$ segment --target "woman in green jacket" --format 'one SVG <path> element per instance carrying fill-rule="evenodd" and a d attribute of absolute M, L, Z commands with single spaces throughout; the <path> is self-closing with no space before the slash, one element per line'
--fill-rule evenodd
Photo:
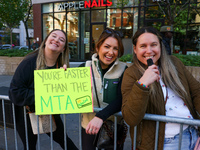
<path fill-rule="evenodd" d="M 124 49 L 120 35 L 120 33 L 110 28 L 106 28 L 102 33 L 99 38 L 98 42 L 96 44 L 96 53 L 92 55 L 92 60 L 86 62 L 85 66 L 91 67 L 94 76 L 93 83 L 92 88 L 93 86 L 93 103 L 94 107 L 99 107 L 103 109 L 97 113 L 86 113 L 82 114 L 82 150 L 94 150 L 96 149 L 93 143 L 95 136 L 99 131 L 103 123 L 107 119 L 114 119 L 110 116 L 117 112 L 121 110 L 122 99 L 121 92 L 121 82 L 122 76 L 126 67 L 125 63 L 119 61 L 118 57 L 122 56 L 124 52 Z M 123 147 L 118 147 L 118 149 L 123 149 Z M 96 92 L 94 91 L 96 87 Z M 97 104 L 99 100 L 99 105 Z M 95 80 L 95 85 L 94 83 Z"/>
<path fill-rule="evenodd" d="M 145 114 L 146 113 L 178 117 L 199 119 L 200 109 L 200 83 L 193 77 L 180 60 L 173 56 L 168 56 L 162 42 L 162 38 L 157 30 L 152 27 L 145 27 L 138 30 L 135 34 L 132 39 L 134 51 L 133 58 L 134 64 L 125 71 L 122 83 L 122 114 L 124 119 L 130 126 L 130 133 L 133 141 L 134 126 L 137 126 L 137 141 L 136 148 L 139 150 L 153 150 L 155 142 L 156 122 L 149 120 L 142 120 Z M 158 142 L 158 150 L 177 150 L 178 148 L 180 124 L 160 122 Z M 187 125 L 183 125 L 183 133 L 181 150 L 190 150 L 194 148 L 198 135 L 196 127 Z M 153 60 L 153 64 L 148 65 L 147 60 Z"/>

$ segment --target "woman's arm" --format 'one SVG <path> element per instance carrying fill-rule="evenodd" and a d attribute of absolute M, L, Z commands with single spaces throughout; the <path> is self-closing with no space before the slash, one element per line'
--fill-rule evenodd
<path fill-rule="evenodd" d="M 31 61 L 29 57 L 29 59 L 26 59 L 21 62 L 16 70 L 10 85 L 9 93 L 9 97 L 12 102 L 16 105 L 21 106 L 30 105 L 34 104 L 34 73 L 35 63 L 35 59 L 32 58 Z"/>
<path fill-rule="evenodd" d="M 122 113 L 123 117 L 127 124 L 131 125 L 129 126 L 134 126 L 138 124 L 142 120 L 144 116 L 146 111 L 149 98 L 149 88 L 146 88 L 142 86 L 136 82 L 139 78 L 141 78 L 140 76 L 136 77 L 135 74 L 136 71 L 137 73 L 137 69 L 132 68 L 134 67 L 130 67 L 125 71 L 124 76 L 122 82 Z"/>

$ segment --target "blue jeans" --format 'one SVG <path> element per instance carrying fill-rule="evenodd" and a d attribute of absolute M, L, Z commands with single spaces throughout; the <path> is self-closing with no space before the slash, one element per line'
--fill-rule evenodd
<path fill-rule="evenodd" d="M 195 127 L 191 126 L 187 126 L 189 127 L 185 129 L 182 134 L 182 137 L 181 150 L 193 150 L 195 146 L 198 136 L 198 131 Z M 175 135 L 174 137 L 170 138 L 165 138 L 164 142 L 164 146 L 163 150 L 178 150 L 179 140 L 179 134 Z"/>

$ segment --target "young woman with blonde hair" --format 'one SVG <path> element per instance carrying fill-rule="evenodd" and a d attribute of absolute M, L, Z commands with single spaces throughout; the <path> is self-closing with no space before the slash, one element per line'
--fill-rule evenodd
<path fill-rule="evenodd" d="M 58 68 L 62 67 L 66 69 L 69 65 L 69 54 L 67 38 L 66 34 L 63 30 L 55 29 L 50 32 L 37 50 L 25 57 L 25 59 L 21 62 L 16 70 L 10 85 L 9 94 L 10 99 L 15 105 L 16 124 L 17 130 L 22 141 L 24 145 L 24 149 L 26 149 L 25 128 L 24 121 L 23 106 L 26 106 L 28 113 L 29 111 L 34 112 L 35 110 L 34 83 L 34 70 L 45 69 L 51 69 Z M 64 129 L 62 121 L 59 115 L 53 115 L 54 117 L 57 128 L 53 133 L 53 138 L 64 150 Z M 34 135 L 31 126 L 29 115 L 26 115 L 27 119 L 28 141 L 30 150 L 35 150 L 37 141 L 37 135 Z M 77 148 L 69 137 L 67 135 L 67 149 L 73 150 L 77 150 Z M 49 135 L 51 133 L 46 133 Z"/>

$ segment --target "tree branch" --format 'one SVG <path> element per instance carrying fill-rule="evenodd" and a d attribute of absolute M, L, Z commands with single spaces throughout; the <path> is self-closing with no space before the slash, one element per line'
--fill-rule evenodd
<path fill-rule="evenodd" d="M 162 11 L 165 16 L 166 16 L 166 14 L 162 8 L 158 1 L 156 1 L 161 11 L 161 13 Z"/>
<path fill-rule="evenodd" d="M 189 0 L 186 2 L 185 3 L 181 8 L 176 14 L 175 19 L 180 13 L 180 12 L 184 10 L 186 8 L 183 8 L 187 6 L 186 5 L 191 1 Z"/>

